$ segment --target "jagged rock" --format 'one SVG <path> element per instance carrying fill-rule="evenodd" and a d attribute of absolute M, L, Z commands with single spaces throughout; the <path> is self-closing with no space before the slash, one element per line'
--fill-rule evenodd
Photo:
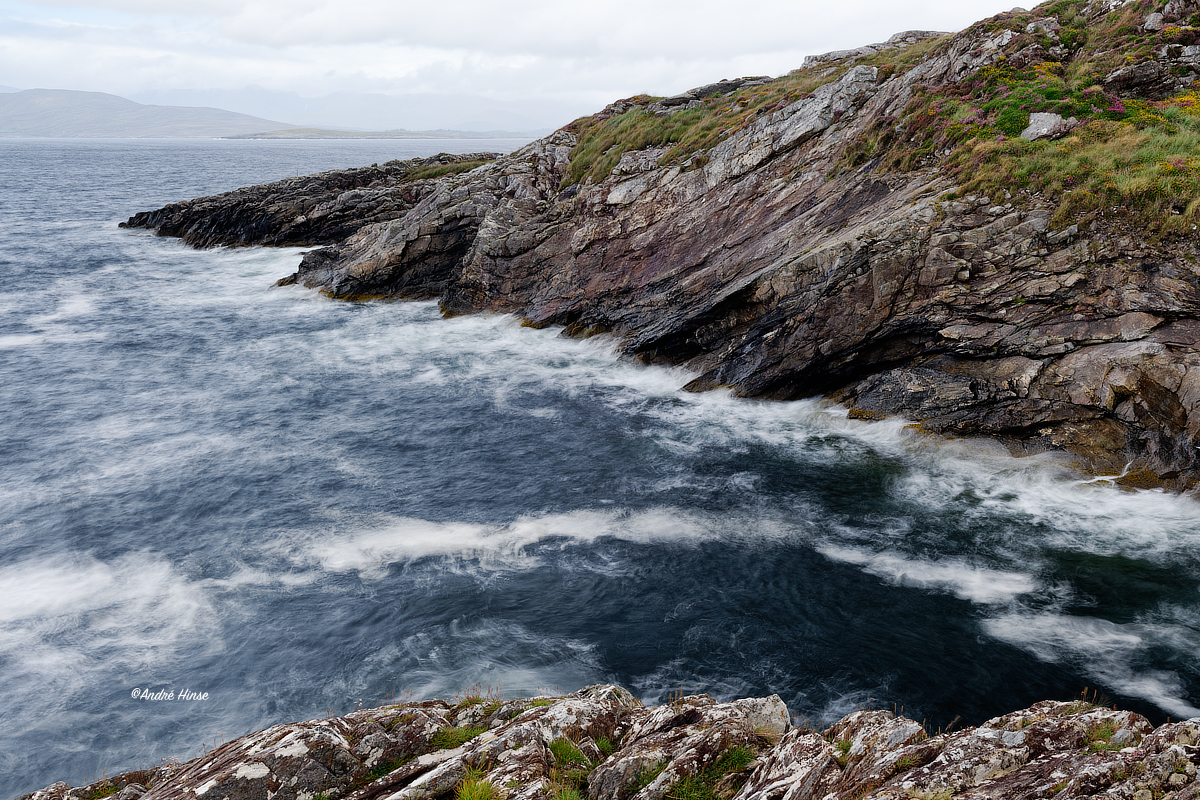
<path fill-rule="evenodd" d="M 893 34 L 886 42 L 863 46 L 847 50 L 834 51 L 818 55 L 806 56 L 802 66 L 806 68 L 825 63 L 829 63 L 847 59 L 869 56 L 885 50 L 896 48 L 917 43 L 917 42 L 946 35 L 946 32 L 913 30 Z"/>
<path fill-rule="evenodd" d="M 175 236 L 196 247 L 234 245 L 306 246 L 339 242 L 375 221 L 394 218 L 408 212 L 435 187 L 435 182 L 412 179 L 424 168 L 494 160 L 495 153 L 456 155 L 445 154 L 354 169 L 330 171 L 309 176 L 288 178 L 219 195 L 172 204 L 158 210 L 134 215 L 120 227 L 155 229 L 158 235 Z"/>
<path fill-rule="evenodd" d="M 689 92 L 679 95 L 669 97 L 646 106 L 646 112 L 659 116 L 669 116 L 674 113 L 704 106 L 703 102 Z"/>
<path fill-rule="evenodd" d="M 1175 83 L 1172 77 L 1160 62 L 1151 60 L 1117 69 L 1104 77 L 1103 82 L 1105 86 L 1115 91 L 1132 92 L 1152 97 L 1164 96 L 1175 88 Z"/>
<path fill-rule="evenodd" d="M 1057 19 L 1053 17 L 1046 17 L 1040 19 L 1034 20 L 1028 23 L 1025 28 L 1026 34 L 1042 33 L 1057 39 L 1061 27 Z"/>
<path fill-rule="evenodd" d="M 769 76 L 755 76 L 736 79 L 725 79 L 689 90 L 686 94 L 699 99 L 715 96 L 723 96 L 745 87 L 750 86 L 761 85 L 770 80 Z"/>
<path fill-rule="evenodd" d="M 789 712 L 778 696 L 717 704 L 706 696 L 697 696 L 631 714 L 619 751 L 595 768 L 588 777 L 588 793 L 591 800 L 621 800 L 629 795 L 629 787 L 653 772 L 655 776 L 633 795 L 639 800 L 660 800 L 673 785 L 712 766 L 724 752 L 736 746 L 754 747 L 762 740 L 778 740 L 790 726 Z"/>
<path fill-rule="evenodd" d="M 1142 716 L 1081 702 L 1046 702 L 987 721 L 979 727 L 929 736 L 920 724 L 884 711 L 857 711 L 823 731 L 792 727 L 786 707 L 777 696 L 719 703 L 702 694 L 647 709 L 619 686 L 593 686 L 565 697 L 451 704 L 435 701 L 359 711 L 344 717 L 281 725 L 237 739 L 193 761 L 123 775 L 77 789 L 59 782 L 19 800 L 87 800 L 123 786 L 119 796 L 180 799 L 295 800 L 409 800 L 446 796 L 465 780 L 486 780 L 507 800 L 549 798 L 570 789 L 596 800 L 661 800 L 688 786 L 735 800 L 830 800 L 834 798 L 897 800 L 925 797 L 1001 800 L 1042 797 L 1159 798 L 1163 800 L 1194 800 L 1200 793 L 1200 719 L 1165 724 L 1156 730 Z M 454 719 L 467 739 L 460 747 L 438 749 L 437 732 L 453 730 Z"/>

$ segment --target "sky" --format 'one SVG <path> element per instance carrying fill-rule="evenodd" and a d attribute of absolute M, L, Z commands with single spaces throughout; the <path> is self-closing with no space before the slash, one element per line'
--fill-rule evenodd
<path fill-rule="evenodd" d="M 0 0 L 0 84 L 20 89 L 53 88 L 108 92 L 144 102 L 198 106 L 205 99 L 240 103 L 269 111 L 315 115 L 340 113 L 344 125 L 354 127 L 355 103 L 295 105 L 299 99 L 349 95 L 421 96 L 458 102 L 458 116 L 487 113 L 556 126 L 633 93 L 669 95 L 722 78 L 782 74 L 800 66 L 806 55 L 882 41 L 895 32 L 911 29 L 957 31 L 980 19 L 1011 9 L 1013 0 L 926 0 L 904 3 L 881 0 L 763 0 L 739 3 L 711 0 L 608 0 L 581 3 L 570 0 L 443 0 L 419 3 L 397 0 Z M 410 127 L 400 104 L 371 120 L 373 128 L 395 116 L 393 127 Z M 270 96 L 293 103 L 270 105 Z M 319 120 L 286 119 L 303 124 Z"/>

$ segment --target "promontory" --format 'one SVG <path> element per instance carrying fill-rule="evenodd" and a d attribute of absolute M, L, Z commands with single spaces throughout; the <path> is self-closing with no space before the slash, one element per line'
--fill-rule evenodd
<path fill-rule="evenodd" d="M 1081 469 L 1129 486 L 1192 491 L 1200 480 L 1200 96 L 1200 2 L 1188 0 L 1054 0 L 1029 11 L 1013 9 L 955 34 L 910 31 L 862 48 L 812 57 L 789 75 L 715 81 L 673 97 L 631 96 L 505 156 L 442 157 L 297 178 L 139 213 L 127 222 L 199 245 L 319 245 L 283 283 L 300 283 L 339 298 L 437 298 L 446 314 L 504 311 L 573 336 L 610 335 L 626 355 L 652 363 L 683 365 L 695 374 L 692 391 L 727 387 L 741 396 L 776 399 L 829 396 L 863 419 L 899 414 L 931 434 L 993 437 L 1018 455 L 1057 451 Z"/>

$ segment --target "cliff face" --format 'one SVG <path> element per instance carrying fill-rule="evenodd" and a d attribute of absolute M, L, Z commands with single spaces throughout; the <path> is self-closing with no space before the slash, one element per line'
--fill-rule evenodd
<path fill-rule="evenodd" d="M 409 205 L 306 257 L 291 281 L 320 289 L 335 297 L 437 297 L 448 314 L 496 310 L 518 314 L 535 326 L 562 325 L 570 335 L 610 334 L 627 354 L 650 362 L 681 364 L 699 373 L 690 390 L 730 387 L 741 396 L 781 399 L 827 394 L 865 417 L 899 414 L 938 434 L 995 436 L 1017 453 L 1065 450 L 1085 469 L 1131 485 L 1192 489 L 1200 478 L 1200 268 L 1192 218 L 1200 219 L 1200 203 L 1192 195 L 1200 164 L 1163 160 L 1191 177 L 1160 204 L 1165 223 L 1146 224 L 1125 198 L 1073 183 L 1102 170 L 1086 148 L 1150 129 L 1151 99 L 1178 96 L 1200 70 L 1198 5 L 1193 0 L 1060 0 L 1030 12 L 1004 14 L 951 37 L 911 31 L 882 44 L 816 58 L 792 77 L 721 82 L 666 100 L 632 97 L 492 163 L 429 184 Z M 1067 177 L 1014 177 L 1025 159 L 1052 158 L 1059 152 L 1094 165 L 1064 168 Z M 690 114 L 708 121 L 676 135 L 652 133 Z M 1051 115 L 1076 108 L 1084 120 Z M 153 217 L 130 223 L 156 227 Z"/>
<path fill-rule="evenodd" d="M 1138 714 L 1099 707 L 1087 702 L 1046 702 L 987 721 L 979 727 L 930 736 L 920 724 L 885 711 L 858 711 L 822 731 L 793 724 L 779 696 L 719 703 L 704 695 L 680 698 L 668 704 L 646 708 L 619 686 L 594 686 L 565 697 L 509 700 L 473 696 L 453 704 L 440 701 L 391 705 L 331 718 L 277 726 L 236 739 L 190 761 L 119 775 L 79 789 L 60 782 L 19 800 L 88 800 L 112 794 L 119 800 L 411 800 L 454 796 L 463 800 L 569 800 L 661 800 L 665 798 L 756 800 L 843 800 L 1074 798 L 1195 800 L 1199 796 L 1200 718 L 1154 728 Z"/>

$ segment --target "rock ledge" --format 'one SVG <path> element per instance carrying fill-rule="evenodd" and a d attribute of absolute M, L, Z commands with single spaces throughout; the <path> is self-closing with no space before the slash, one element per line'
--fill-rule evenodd
<path fill-rule="evenodd" d="M 497 800 L 588 798 L 592 800 L 659 800 L 684 796 L 740 800 L 845 800 L 1071 798 L 1111 798 L 1123 800 L 1196 800 L 1200 795 L 1200 718 L 1153 727 L 1143 716 L 1081 702 L 1044 702 L 964 730 L 931 735 L 918 723 L 885 711 L 857 711 L 822 731 L 794 723 L 779 696 L 720 703 L 703 694 L 645 708 L 624 688 L 600 684 L 566 696 L 507 700 L 476 696 L 454 703 L 435 701 L 390 705 L 337 717 L 280 725 L 236 739 L 192 760 L 124 774 L 78 789 L 59 782 L 19 800 L 89 800 L 113 794 L 118 800 L 414 800 L 444 797 L 486 783 Z"/>

